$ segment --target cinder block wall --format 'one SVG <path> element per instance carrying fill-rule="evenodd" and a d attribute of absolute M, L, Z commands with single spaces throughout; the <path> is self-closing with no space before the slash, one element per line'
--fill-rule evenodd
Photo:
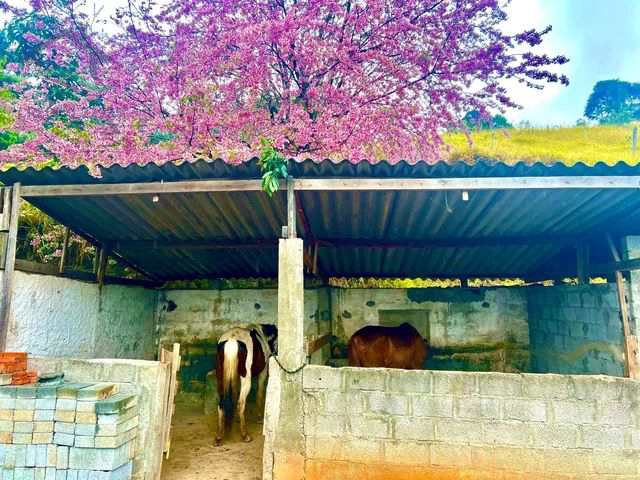
<path fill-rule="evenodd" d="M 303 394 L 306 479 L 417 478 L 466 478 L 481 479 L 508 478 L 531 479 L 625 479 L 640 478 L 640 382 L 625 379 L 588 376 L 411 371 L 307 366 L 303 372 Z M 271 428 L 267 421 L 265 432 Z"/>
<path fill-rule="evenodd" d="M 546 287 L 532 287 L 527 289 L 532 371 L 542 373 L 548 372 L 574 374 L 602 374 L 622 376 L 624 367 L 623 335 L 615 284 L 604 284 L 600 285 L 589 285 Z"/>
<path fill-rule="evenodd" d="M 181 343 L 182 363 L 180 373 L 182 391 L 195 392 L 204 392 L 206 376 L 214 367 L 217 341 L 220 336 L 231 327 L 260 323 L 277 324 L 277 289 L 230 289 L 228 290 L 168 290 L 160 292 L 160 298 L 158 303 L 159 335 L 161 344 Z M 304 308 L 305 335 L 309 338 L 330 333 L 330 316 L 329 297 L 327 288 L 305 289 Z M 324 351 L 326 360 L 328 347 Z"/>
<path fill-rule="evenodd" d="M 32 274 L 16 271 L 7 342 L 9 350 L 28 352 L 33 355 L 85 358 L 101 357 L 106 358 L 153 359 L 156 353 L 156 319 L 157 291 L 140 287 L 116 285 L 104 285 L 101 290 L 97 284 L 46 275 Z"/>

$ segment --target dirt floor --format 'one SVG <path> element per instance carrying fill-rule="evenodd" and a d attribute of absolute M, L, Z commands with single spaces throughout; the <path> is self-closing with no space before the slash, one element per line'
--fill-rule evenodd
<path fill-rule="evenodd" d="M 214 448 L 214 441 L 216 422 L 214 416 L 205 416 L 201 405 L 182 403 L 176 403 L 172 434 L 171 458 L 163 464 L 162 480 L 260 480 L 262 476 L 262 450 L 263 446 L 262 425 L 255 412 L 249 412 L 248 421 L 249 431 L 254 440 L 249 443 L 245 443 L 240 440 L 238 419 L 235 419 L 231 432 L 226 437 L 222 446 Z"/>

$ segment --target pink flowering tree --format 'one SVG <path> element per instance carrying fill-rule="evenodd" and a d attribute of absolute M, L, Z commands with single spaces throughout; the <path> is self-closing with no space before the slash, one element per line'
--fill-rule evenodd
<path fill-rule="evenodd" d="M 485 115 L 516 106 L 503 85 L 504 79 L 515 79 L 537 89 L 552 81 L 567 84 L 567 78 L 555 72 L 555 66 L 567 62 L 565 57 L 534 54 L 530 48 L 540 44 L 550 28 L 507 35 L 501 31 L 506 20 L 503 0 L 182 0 L 157 3 L 151 0 L 131 0 L 111 18 L 109 29 L 97 22 L 82 0 L 32 0 L 26 11 L 1 1 L 5 10 L 15 16 L 39 15 L 55 21 L 55 31 L 40 39 L 36 31 L 23 40 L 40 49 L 47 62 L 74 69 L 73 81 L 59 79 L 72 94 L 53 99 L 49 91 L 56 79 L 42 74 L 42 61 L 4 67 L 24 80 L 11 86 L 15 94 L 0 105 L 13 116 L 12 129 L 30 134 L 27 140 L 0 153 L 0 162 L 45 162 L 53 158 L 63 165 L 107 165 L 188 160 L 198 157 L 221 157 L 228 161 L 243 161 L 267 149 L 266 161 L 279 156 L 361 160 L 436 161 L 442 156 L 442 132 L 463 126 L 462 117 L 472 109 Z"/>

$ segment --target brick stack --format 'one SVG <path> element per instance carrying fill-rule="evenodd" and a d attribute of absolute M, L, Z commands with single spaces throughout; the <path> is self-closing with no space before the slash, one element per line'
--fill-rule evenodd
<path fill-rule="evenodd" d="M 0 480 L 125 480 L 131 478 L 138 423 L 137 395 L 118 393 L 117 385 L 106 383 L 89 384 L 83 383 L 63 383 L 62 385 L 0 386 Z"/>
<path fill-rule="evenodd" d="M 11 384 L 16 385 L 23 385 L 37 382 L 38 377 L 36 372 L 27 370 L 27 353 L 23 352 L 2 352 L 0 355 L 0 385 L 7 385 Z"/>

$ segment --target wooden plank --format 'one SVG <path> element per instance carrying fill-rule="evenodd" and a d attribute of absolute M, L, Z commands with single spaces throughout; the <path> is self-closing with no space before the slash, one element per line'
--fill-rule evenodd
<path fill-rule="evenodd" d="M 631 259 L 614 262 L 597 264 L 592 264 L 591 269 L 592 273 L 596 273 L 605 275 L 619 271 L 627 271 L 636 270 L 640 269 L 640 258 L 634 258 L 636 259 Z"/>
<path fill-rule="evenodd" d="M 169 240 L 144 240 L 122 241 L 109 241 L 114 246 L 114 250 L 125 249 L 175 249 L 196 250 L 253 249 L 274 248 L 278 247 L 277 239 L 238 241 L 230 240 L 196 240 L 192 241 L 178 240 L 173 241 Z"/>
<path fill-rule="evenodd" d="M 589 277 L 590 273 L 589 266 L 590 249 L 588 243 L 582 242 L 577 245 L 576 252 L 576 267 L 578 280 L 580 284 L 589 284 Z"/>
<path fill-rule="evenodd" d="M 560 176 L 538 177 L 491 177 L 469 178 L 301 178 L 293 180 L 296 190 L 332 191 L 415 190 L 440 191 L 445 190 L 465 190 L 470 191 L 483 190 L 556 189 L 640 189 L 640 176 L 629 176 Z M 24 186 L 22 195 L 26 198 L 44 197 L 102 196 L 208 192 L 261 191 L 261 184 L 259 179 L 247 179 L 243 180 L 209 180 L 108 184 Z"/>
<path fill-rule="evenodd" d="M 638 368 L 636 353 L 637 345 L 634 338 L 631 334 L 628 305 L 625 293 L 624 282 L 624 277 L 620 271 L 615 271 L 616 287 L 624 338 L 624 343 L 625 361 L 624 370 L 625 376 L 634 379 L 639 378 L 640 372 Z M 611 235 L 607 235 L 607 240 L 612 256 L 617 263 L 621 263 L 621 257 Z"/>
<path fill-rule="evenodd" d="M 317 179 L 295 179 L 295 190 L 304 191 L 308 190 L 325 191 L 364 191 L 387 190 L 465 190 L 469 191 L 482 190 L 560 189 L 635 189 L 640 188 L 640 176 L 552 176 L 548 177 L 492 177 L 470 178 L 406 178 L 402 179 L 386 178 L 379 179 L 365 178 L 355 178 L 341 179 L 337 178 Z"/>
<path fill-rule="evenodd" d="M 63 273 L 65 269 L 68 252 L 70 236 L 70 231 L 68 227 L 65 227 L 64 231 L 63 240 L 63 244 L 62 251 L 59 264 L 59 273 Z"/>
<path fill-rule="evenodd" d="M 34 273 L 46 275 L 54 275 L 56 276 L 60 274 L 58 266 L 54 264 L 46 264 L 20 259 L 16 259 L 15 265 L 15 269 L 18 270 L 30 273 Z"/>
<path fill-rule="evenodd" d="M 165 417 L 163 420 L 163 428 L 164 450 L 165 458 L 169 460 L 171 447 L 171 426 L 175 408 L 175 397 L 177 390 L 177 374 L 180 368 L 181 359 L 179 343 L 174 343 L 172 352 L 170 352 L 161 347 L 160 361 L 169 364 L 170 374 L 170 379 L 165 412 Z"/>
<path fill-rule="evenodd" d="M 313 251 L 312 268 L 312 272 L 310 272 L 314 275 L 318 275 L 319 273 L 318 259 L 319 249 L 319 245 L 317 241 L 313 243 Z"/>
<path fill-rule="evenodd" d="M 329 344 L 334 335 L 328 334 L 324 334 L 326 335 L 321 336 L 316 339 L 310 340 L 307 343 L 306 348 L 307 356 L 308 356 L 324 347 L 325 345 Z"/>
<path fill-rule="evenodd" d="M 2 190 L 2 213 L 0 216 L 0 231 L 7 231 L 9 230 L 11 211 L 11 187 L 3 187 Z"/>
<path fill-rule="evenodd" d="M 109 252 L 108 247 L 102 246 L 99 251 L 98 259 L 98 263 L 96 275 L 96 280 L 100 286 L 104 285 L 104 280 L 106 275 L 106 271 L 108 262 Z"/>
<path fill-rule="evenodd" d="M 23 194 L 24 198 L 41 197 L 105 196 L 124 195 L 135 195 L 146 194 L 150 195 L 176 193 L 188 193 L 207 192 L 262 191 L 260 180 L 206 180 L 186 181 L 108 184 L 72 185 L 25 186 Z"/>
<path fill-rule="evenodd" d="M 363 248 L 400 248 L 425 249 L 439 247 L 516 246 L 540 244 L 574 244 L 585 236 L 537 235 L 532 236 L 489 237 L 467 238 L 413 239 L 391 241 L 374 239 L 341 239 L 337 238 L 319 239 L 314 238 L 311 242 L 327 248 L 356 247 Z M 277 239 L 241 240 L 196 240 L 192 241 L 178 240 L 149 240 L 123 241 L 109 240 L 109 243 L 114 245 L 114 249 L 189 249 L 198 250 L 270 248 L 277 248 Z"/>
<path fill-rule="evenodd" d="M 513 246 L 521 246 L 543 244 L 573 244 L 577 241 L 584 238 L 584 236 L 566 235 L 532 235 L 528 236 L 482 237 L 464 237 L 421 239 L 387 240 L 379 239 L 341 239 L 337 238 L 325 239 L 316 239 L 321 247 L 336 248 L 346 247 L 363 248 L 380 248 L 384 249 L 393 248 L 424 249 L 440 247 L 447 248 L 470 247 L 488 246 L 492 247 Z"/>
<path fill-rule="evenodd" d="M 294 181 L 292 177 L 288 177 L 286 182 L 287 188 L 287 236 L 290 240 L 297 237 L 296 217 L 297 215 L 296 206 L 296 200 L 294 186 Z"/>
<path fill-rule="evenodd" d="M 91 283 L 96 283 L 96 277 L 93 273 L 81 271 L 65 270 L 64 274 L 60 274 L 58 266 L 54 264 L 43 264 L 26 260 L 16 259 L 15 266 L 15 270 L 31 273 L 46 275 L 58 276 Z M 112 285 L 119 285 L 142 286 L 150 288 L 158 288 L 163 282 L 157 282 L 141 279 L 133 279 L 109 276 L 105 276 L 104 280 L 104 284 Z"/>
<path fill-rule="evenodd" d="M 21 189 L 20 182 L 13 185 L 11 193 L 11 203 L 9 229 L 7 240 L 4 270 L 2 281 L 2 297 L 0 300 L 0 351 L 6 351 L 6 347 L 8 328 L 11 310 L 17 245 L 17 240 L 19 221 L 19 215 L 21 200 L 20 191 Z"/>

